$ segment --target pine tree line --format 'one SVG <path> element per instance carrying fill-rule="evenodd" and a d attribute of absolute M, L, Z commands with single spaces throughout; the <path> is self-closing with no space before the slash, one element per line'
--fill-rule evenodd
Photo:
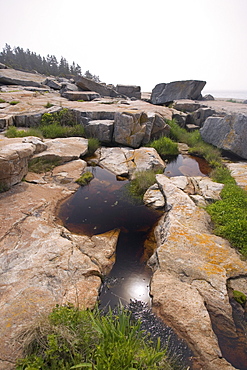
<path fill-rule="evenodd" d="M 6 65 L 11 68 L 27 71 L 37 71 L 37 72 L 45 75 L 62 76 L 77 75 L 81 75 L 81 67 L 73 62 L 71 66 L 63 56 L 61 58 L 59 63 L 55 55 L 50 55 L 48 54 L 46 58 L 27 49 L 26 51 L 20 47 L 14 47 L 13 49 L 7 43 L 0 54 L 0 62 Z"/>

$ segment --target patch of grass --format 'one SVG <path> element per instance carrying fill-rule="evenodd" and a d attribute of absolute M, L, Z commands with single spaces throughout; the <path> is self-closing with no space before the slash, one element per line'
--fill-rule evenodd
<path fill-rule="evenodd" d="M 0 103 L 5 103 L 6 101 L 4 99 L 0 99 Z"/>
<path fill-rule="evenodd" d="M 18 105 L 16 104 L 20 103 L 20 101 L 14 100 L 8 103 L 11 105 Z"/>
<path fill-rule="evenodd" d="M 6 137 L 10 138 L 23 137 L 30 136 L 34 136 L 42 138 L 43 137 L 42 133 L 39 129 L 31 128 L 27 130 L 19 130 L 14 126 L 9 126 L 5 134 Z"/>
<path fill-rule="evenodd" d="M 233 99 L 229 99 L 225 101 L 233 103 L 238 103 L 238 101 Z"/>
<path fill-rule="evenodd" d="M 88 151 L 87 156 L 89 156 L 93 155 L 98 148 L 99 148 L 100 144 L 99 140 L 96 138 L 94 138 L 90 137 L 92 138 L 88 138 Z"/>
<path fill-rule="evenodd" d="M 84 100 L 83 99 L 79 99 L 76 101 L 80 102 L 84 102 Z"/>
<path fill-rule="evenodd" d="M 247 193 L 242 189 L 228 179 L 224 187 L 221 192 L 221 200 L 207 206 L 206 210 L 210 214 L 211 218 L 214 223 L 214 233 L 225 238 L 235 247 L 247 258 Z"/>
<path fill-rule="evenodd" d="M 66 108 L 64 108 L 59 111 L 60 112 L 49 113 L 45 113 L 42 115 L 41 124 L 42 125 L 46 126 L 52 124 L 56 124 L 62 126 L 73 126 L 77 125 L 75 113 Z"/>
<path fill-rule="evenodd" d="M 52 107 L 53 106 L 55 105 L 49 102 L 47 102 L 47 104 L 43 107 L 47 108 L 47 109 Z"/>
<path fill-rule="evenodd" d="M 79 185 L 84 186 L 88 184 L 94 177 L 94 175 L 89 171 L 87 171 L 81 175 L 76 181 Z"/>
<path fill-rule="evenodd" d="M 61 164 L 61 163 L 60 159 L 56 158 L 55 158 L 51 156 L 51 158 L 47 158 L 41 157 L 33 158 L 29 161 L 28 166 L 28 168 L 30 172 L 39 173 L 44 173 L 50 171 L 57 166 Z"/>
<path fill-rule="evenodd" d="M 18 339 L 22 344 L 26 357 L 17 361 L 16 370 L 36 370 L 40 369 L 45 370 L 51 369 L 68 370 L 72 369 L 117 370 L 128 370 L 135 369 L 139 370 L 148 369 L 152 370 L 159 369 L 167 370 L 172 368 L 167 359 L 166 354 L 166 349 L 161 348 L 159 338 L 155 345 L 140 329 L 140 321 L 133 321 L 130 312 L 120 307 L 114 314 L 110 309 L 105 315 L 101 315 L 100 311 L 96 309 L 92 311 L 75 309 L 72 305 L 65 307 L 61 307 L 57 306 L 50 315 L 32 327 L 28 328 L 20 334 Z"/>
<path fill-rule="evenodd" d="M 179 153 L 178 147 L 177 143 L 176 143 L 169 138 L 164 136 L 156 140 L 154 140 L 147 144 L 147 146 L 156 149 L 157 152 L 163 157 L 178 155 Z"/>
<path fill-rule="evenodd" d="M 68 126 L 60 126 L 60 125 L 56 123 L 52 123 L 52 124 L 40 126 L 40 129 L 42 133 L 44 138 L 52 138 L 50 139 L 59 138 L 73 137 L 75 136 L 84 137 L 85 133 L 84 127 L 82 125 Z"/>
<path fill-rule="evenodd" d="M 127 185 L 127 189 L 130 194 L 135 197 L 141 198 L 149 187 L 153 185 L 156 181 L 156 177 L 155 177 L 157 173 L 163 173 L 163 171 L 162 170 L 158 171 L 150 170 L 146 170 L 148 171 L 140 171 L 135 174 L 135 178 L 128 184 Z"/>

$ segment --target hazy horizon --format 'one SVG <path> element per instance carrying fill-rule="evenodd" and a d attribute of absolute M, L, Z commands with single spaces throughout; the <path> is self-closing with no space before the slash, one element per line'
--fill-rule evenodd
<path fill-rule="evenodd" d="M 6 43 L 13 47 L 19 46 L 44 56 L 55 55 L 59 61 L 62 55 L 70 64 L 74 61 L 80 65 L 83 73 L 87 70 L 96 75 L 105 83 L 141 85 L 142 91 L 151 91 L 157 83 L 193 79 L 207 81 L 205 91 L 225 90 L 234 91 L 247 90 L 247 75 L 245 71 L 247 63 L 247 42 L 246 38 L 247 24 L 246 20 L 247 8 L 247 0 L 172 0 L 155 0 L 148 2 L 137 0 L 127 0 L 123 3 L 111 0 L 100 1 L 72 0 L 45 0 L 41 2 L 37 0 L 0 0 L 1 16 L 0 50 L 4 48 Z"/>

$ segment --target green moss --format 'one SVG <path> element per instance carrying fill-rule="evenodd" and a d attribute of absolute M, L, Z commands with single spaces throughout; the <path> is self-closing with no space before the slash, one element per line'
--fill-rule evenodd
<path fill-rule="evenodd" d="M 245 305 L 246 301 L 247 298 L 245 294 L 239 291 L 235 290 L 233 292 L 233 296 L 235 300 L 243 306 Z"/>
<path fill-rule="evenodd" d="M 79 185 L 84 186 L 88 184 L 94 177 L 94 176 L 90 171 L 86 171 L 86 172 L 82 174 L 83 175 L 79 177 L 76 181 Z"/>
<path fill-rule="evenodd" d="M 52 158 L 36 157 L 38 158 L 33 158 L 29 161 L 28 168 L 30 172 L 40 173 L 44 173 L 50 171 L 57 166 L 61 164 L 61 160 L 58 158 L 50 157 Z"/>
<path fill-rule="evenodd" d="M 6 101 L 4 99 L 0 99 L 0 103 L 5 103 Z"/>

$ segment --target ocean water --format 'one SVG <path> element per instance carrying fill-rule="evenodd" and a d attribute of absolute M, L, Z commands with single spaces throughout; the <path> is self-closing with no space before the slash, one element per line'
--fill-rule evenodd
<path fill-rule="evenodd" d="M 247 100 L 247 90 L 207 90 L 203 90 L 202 93 L 203 96 L 209 94 L 213 95 L 216 98 L 230 99 L 234 99 Z"/>

